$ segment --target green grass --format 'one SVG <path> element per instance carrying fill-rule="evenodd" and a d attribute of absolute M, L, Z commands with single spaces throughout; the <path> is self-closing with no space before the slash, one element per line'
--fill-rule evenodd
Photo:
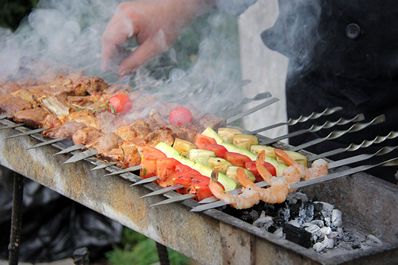
<path fill-rule="evenodd" d="M 157 263 L 159 261 L 158 259 L 155 242 L 151 240 L 140 234 L 126 228 L 123 232 L 122 247 L 117 247 L 112 250 L 106 254 L 109 264 L 114 265 L 149 265 Z M 189 259 L 175 251 L 169 250 L 169 256 L 171 265 L 185 265 L 189 264 Z"/>

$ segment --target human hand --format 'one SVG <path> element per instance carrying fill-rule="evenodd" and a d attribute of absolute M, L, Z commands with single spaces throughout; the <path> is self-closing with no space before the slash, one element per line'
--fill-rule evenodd
<path fill-rule="evenodd" d="M 167 50 L 172 45 L 179 35 L 185 25 L 189 23 L 197 16 L 205 12 L 212 7 L 212 0 L 139 0 L 121 3 L 118 7 L 114 15 L 108 24 L 102 38 L 102 66 L 103 70 L 108 70 L 111 62 L 119 52 L 119 48 L 130 38 L 135 37 L 139 46 L 121 62 L 118 72 L 121 77 L 133 71 L 159 54 Z"/>

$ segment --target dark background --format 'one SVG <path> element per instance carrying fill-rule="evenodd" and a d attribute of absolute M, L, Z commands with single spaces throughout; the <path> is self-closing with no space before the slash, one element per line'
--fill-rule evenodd
<path fill-rule="evenodd" d="M 0 27 L 4 27 L 9 28 L 15 30 L 18 26 L 23 17 L 30 12 L 33 7 L 36 6 L 39 0 L 0 0 Z"/>

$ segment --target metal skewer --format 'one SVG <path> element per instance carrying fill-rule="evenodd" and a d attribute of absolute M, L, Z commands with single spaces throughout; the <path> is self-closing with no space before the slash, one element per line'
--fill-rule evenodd
<path fill-rule="evenodd" d="M 99 153 L 96 150 L 90 149 L 83 152 L 73 155 L 71 158 L 64 162 L 64 164 L 75 163 L 80 161 L 97 155 Z"/>
<path fill-rule="evenodd" d="M 337 161 L 329 163 L 328 168 L 331 169 L 351 164 L 366 160 L 374 157 L 379 156 L 385 155 L 394 151 L 398 149 L 398 146 L 392 147 L 388 147 L 388 146 L 380 149 L 374 153 L 372 154 L 362 154 L 344 159 Z"/>
<path fill-rule="evenodd" d="M 94 171 L 104 169 L 111 166 L 117 165 L 117 162 L 112 162 L 108 163 L 105 163 L 97 166 L 91 169 L 91 171 Z"/>
<path fill-rule="evenodd" d="M 135 183 L 130 185 L 132 187 L 141 185 L 150 183 L 155 181 L 161 178 L 157 177 L 159 176 L 154 176 L 152 177 L 148 177 L 150 178 L 143 179 Z"/>
<path fill-rule="evenodd" d="M 320 131 L 323 129 L 333 128 L 334 127 L 348 124 L 352 122 L 356 122 L 364 120 L 364 116 L 363 114 L 359 114 L 354 117 L 350 119 L 345 119 L 341 118 L 336 121 L 326 121 L 324 124 L 320 125 L 313 125 L 306 129 L 299 130 L 276 138 L 262 141 L 262 145 L 263 144 L 267 145 L 272 144 L 284 139 L 290 138 L 307 133 Z"/>
<path fill-rule="evenodd" d="M 275 128 L 286 125 L 290 126 L 295 125 L 299 123 L 303 123 L 308 121 L 311 120 L 315 120 L 325 116 L 327 116 L 337 112 L 343 109 L 342 107 L 335 107 L 333 108 L 327 108 L 323 111 L 318 113 L 314 112 L 307 116 L 303 116 L 303 115 L 295 119 L 290 119 L 286 122 L 282 122 L 278 123 L 258 129 L 250 132 L 252 134 L 256 134 Z"/>
<path fill-rule="evenodd" d="M 47 129 L 41 128 L 39 129 L 31 130 L 25 131 L 27 132 L 20 133 L 6 137 L 5 139 L 11 139 L 20 137 L 27 136 L 35 134 L 40 133 L 46 130 Z"/>
<path fill-rule="evenodd" d="M 14 129 L 15 128 L 22 127 L 25 125 L 23 124 L 10 124 L 12 125 L 3 126 L 5 127 L 0 127 L 0 130 Z"/>
<path fill-rule="evenodd" d="M 195 198 L 197 196 L 194 194 L 187 194 L 183 195 L 178 195 L 172 198 L 167 199 L 155 204 L 152 204 L 150 207 L 160 206 L 174 203 L 184 201 L 186 200 Z"/>
<path fill-rule="evenodd" d="M 55 156 L 69 153 L 74 151 L 81 150 L 85 148 L 85 146 L 81 145 L 75 145 L 71 146 L 53 155 Z"/>
<path fill-rule="evenodd" d="M 398 132 L 393 131 L 388 134 L 389 135 L 383 136 L 378 136 L 376 137 L 372 140 L 364 140 L 362 143 L 358 144 L 351 144 L 345 148 L 340 148 L 333 150 L 317 155 L 310 156 L 308 159 L 309 162 L 313 161 L 317 159 L 322 158 L 333 156 L 342 153 L 347 152 L 351 152 L 356 151 L 360 149 L 369 147 L 373 145 L 374 144 L 379 144 L 385 142 L 383 141 L 394 139 L 398 137 Z"/>
<path fill-rule="evenodd" d="M 1 114 L 3 115 L 0 115 L 0 120 L 3 120 L 8 118 L 9 117 L 5 114 Z"/>
<path fill-rule="evenodd" d="M 254 101 L 262 100 L 266 98 L 272 97 L 272 94 L 269 92 L 261 92 L 263 93 L 258 93 L 258 94 L 251 98 L 246 97 L 242 100 L 241 104 L 246 104 L 251 102 Z"/>
<path fill-rule="evenodd" d="M 130 172 L 133 172 L 141 169 L 143 167 L 140 165 L 136 166 L 135 166 L 125 169 L 115 172 L 104 175 L 105 177 L 118 175 Z"/>
<path fill-rule="evenodd" d="M 26 149 L 27 150 L 31 150 L 41 147 L 53 144 L 64 141 L 65 140 L 67 139 L 51 139 L 53 140 L 49 140 L 35 145 Z"/>
<path fill-rule="evenodd" d="M 161 195 L 171 191 L 174 191 L 185 187 L 182 185 L 174 185 L 176 186 L 172 186 L 168 187 L 158 190 L 155 191 L 145 195 L 140 198 L 142 198 L 153 197 L 151 196 Z"/>
<path fill-rule="evenodd" d="M 230 124 L 248 115 L 257 111 L 273 104 L 274 103 L 279 101 L 279 99 L 277 98 L 270 98 L 270 99 L 248 110 L 241 112 L 239 112 L 226 119 L 226 124 Z"/>
<path fill-rule="evenodd" d="M 326 176 L 321 177 L 309 180 L 298 182 L 291 185 L 290 186 L 291 189 L 296 189 L 305 187 L 318 184 L 332 180 L 364 171 L 368 170 L 375 167 L 383 165 L 390 166 L 398 166 L 398 157 L 376 164 L 360 166 L 342 171 L 330 174 Z M 223 201 L 219 201 L 207 204 L 203 204 L 190 210 L 193 212 L 200 212 L 211 209 L 217 208 L 229 204 Z"/>
<path fill-rule="evenodd" d="M 371 121 L 367 123 L 356 123 L 346 130 L 336 131 L 331 132 L 328 136 L 322 138 L 316 139 L 301 145 L 292 148 L 292 151 L 296 151 L 301 150 L 308 147 L 321 143 L 325 141 L 332 140 L 336 139 L 346 134 L 360 131 L 372 125 L 375 125 L 381 123 L 385 121 L 385 115 L 380 115 L 375 118 Z"/>

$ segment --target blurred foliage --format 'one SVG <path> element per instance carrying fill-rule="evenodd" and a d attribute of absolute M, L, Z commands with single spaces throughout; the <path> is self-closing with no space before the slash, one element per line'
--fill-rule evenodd
<path fill-rule="evenodd" d="M 118 247 L 111 251 L 106 254 L 108 261 L 111 265 L 150 265 L 155 264 L 159 262 L 157 254 L 155 242 L 151 240 L 140 234 L 128 229 L 124 229 L 122 247 Z M 185 265 L 189 263 L 188 258 L 174 251 L 169 251 L 170 264 L 175 265 Z"/>
<path fill-rule="evenodd" d="M 15 30 L 18 26 L 20 22 L 32 9 L 32 8 L 36 6 L 39 0 L 0 0 L 0 27 L 6 27 Z"/>

